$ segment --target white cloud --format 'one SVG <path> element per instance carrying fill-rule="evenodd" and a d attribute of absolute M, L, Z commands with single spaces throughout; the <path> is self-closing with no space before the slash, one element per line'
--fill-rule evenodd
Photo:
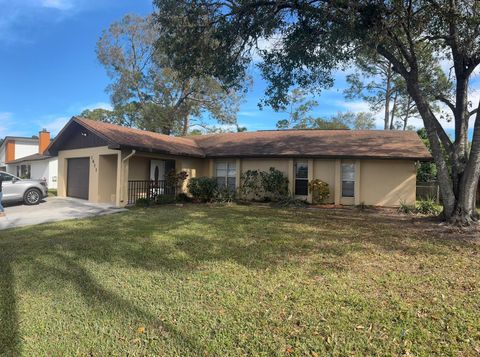
<path fill-rule="evenodd" d="M 8 134 L 11 124 L 12 113 L 8 112 L 0 112 L 0 138 L 3 138 L 8 135 Z"/>
<path fill-rule="evenodd" d="M 111 104 L 107 102 L 98 102 L 85 106 L 82 107 L 79 112 L 81 112 L 85 110 L 104 109 L 107 110 L 113 110 L 113 108 Z"/>
<path fill-rule="evenodd" d="M 260 52 L 265 50 L 268 51 L 281 48 L 282 47 L 281 36 L 272 36 L 268 38 L 261 38 L 257 40 L 256 48 L 252 48 L 252 58 L 254 62 L 261 62 L 262 58 Z"/>
<path fill-rule="evenodd" d="M 72 1 L 68 0 L 42 0 L 41 2 L 41 6 L 43 7 L 56 9 L 61 10 L 66 10 L 71 9 L 74 5 Z"/>
<path fill-rule="evenodd" d="M 242 111 L 238 112 L 239 117 L 240 116 L 249 117 L 256 117 L 260 115 L 262 113 L 259 110 L 257 111 Z"/>
<path fill-rule="evenodd" d="M 50 132 L 53 136 L 57 135 L 59 132 L 65 125 L 70 119 L 70 117 L 63 116 L 55 118 L 51 119 L 47 119 L 42 121 L 37 122 L 37 123 L 39 130 L 44 129 L 45 129 Z"/>
<path fill-rule="evenodd" d="M 337 101 L 337 105 L 344 108 L 349 111 L 356 112 L 366 112 L 370 111 L 370 109 L 369 104 L 365 101 Z"/>
<path fill-rule="evenodd" d="M 54 22 L 64 21 L 74 15 L 89 8 L 102 6 L 108 2 L 105 0 L 98 0 L 94 1 L 84 0 L 0 0 L 0 7 L 1 11 L 0 20 L 0 43 L 4 44 L 27 43 L 34 42 L 36 31 L 39 25 L 48 24 Z"/>

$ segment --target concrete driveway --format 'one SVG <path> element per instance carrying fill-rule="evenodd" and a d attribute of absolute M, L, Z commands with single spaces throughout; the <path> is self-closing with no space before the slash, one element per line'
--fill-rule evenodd
<path fill-rule="evenodd" d="M 108 204 L 101 204 L 91 203 L 83 200 L 68 198 L 49 197 L 38 205 L 34 206 L 19 205 L 10 205 L 5 207 L 6 218 L 0 218 L 0 230 L 5 229 L 40 224 L 50 222 L 84 218 L 94 216 L 111 214 L 126 211 L 126 209 L 116 208 Z"/>

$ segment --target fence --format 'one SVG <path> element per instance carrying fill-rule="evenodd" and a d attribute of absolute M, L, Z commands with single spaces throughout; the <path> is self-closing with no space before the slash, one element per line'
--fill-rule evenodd
<path fill-rule="evenodd" d="M 176 192 L 175 188 L 167 184 L 164 180 L 154 181 L 137 180 L 133 181 L 128 181 L 128 205 L 134 204 L 141 198 L 150 200 L 154 200 L 156 197 L 164 195 L 165 196 L 175 196 Z"/>
<path fill-rule="evenodd" d="M 441 200 L 438 182 L 418 182 L 416 188 L 416 199 L 418 200 L 422 200 L 431 199 L 440 204 Z"/>

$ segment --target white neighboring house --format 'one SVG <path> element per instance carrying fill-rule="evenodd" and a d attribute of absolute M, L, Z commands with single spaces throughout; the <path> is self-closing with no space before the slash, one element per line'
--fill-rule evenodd
<path fill-rule="evenodd" d="M 45 152 L 49 145 L 51 140 L 49 131 L 42 130 L 39 134 L 38 139 L 34 138 L 17 137 L 7 136 L 0 147 L 0 171 L 5 171 L 21 178 L 42 179 L 46 179 L 48 188 L 57 189 L 58 161 L 57 157 L 47 156 Z"/>

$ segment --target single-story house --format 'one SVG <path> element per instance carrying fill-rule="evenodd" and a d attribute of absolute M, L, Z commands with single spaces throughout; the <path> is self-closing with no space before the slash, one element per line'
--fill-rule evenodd
<path fill-rule="evenodd" d="M 57 158 L 46 154 L 46 148 L 50 145 L 51 141 L 50 133 L 46 130 L 42 130 L 37 137 L 19 137 L 7 136 L 0 147 L 0 171 L 4 171 L 21 178 L 32 179 L 42 179 L 46 181 L 49 188 L 57 189 L 57 177 L 58 171 L 57 162 Z"/>
<path fill-rule="evenodd" d="M 271 166 L 281 171 L 289 180 L 289 190 L 295 197 L 312 201 L 307 185 L 310 180 L 319 178 L 329 184 L 330 192 L 328 202 L 340 205 L 353 205 L 398 206 L 402 203 L 414 204 L 416 193 L 416 162 L 432 160 L 431 155 L 415 132 L 393 131 L 315 130 L 279 130 L 176 137 L 100 122 L 74 116 L 66 125 L 48 148 L 50 155 L 58 155 L 58 196 L 68 196 L 123 206 L 133 203 L 140 193 L 153 189 L 149 184 L 154 180 L 159 193 L 166 192 L 160 187 L 166 173 L 173 169 L 188 172 L 189 178 L 203 176 L 216 177 L 219 183 L 238 189 L 242 173 L 251 169 L 268 170 Z"/>

